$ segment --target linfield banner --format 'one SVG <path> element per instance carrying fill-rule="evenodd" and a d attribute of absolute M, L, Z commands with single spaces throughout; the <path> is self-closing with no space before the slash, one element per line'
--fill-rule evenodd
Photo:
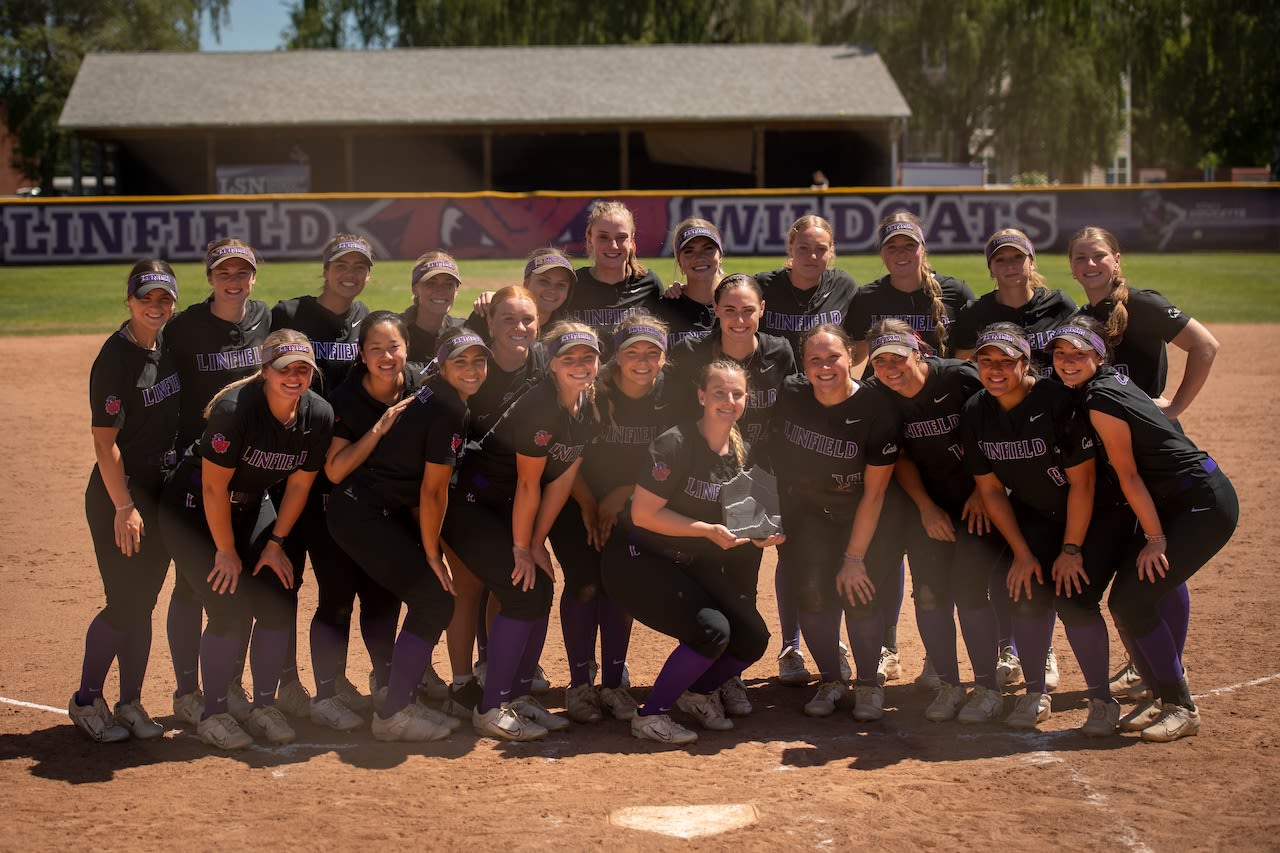
<path fill-rule="evenodd" d="M 595 198 L 582 195 L 481 195 L 463 196 L 273 196 L 26 200 L 0 201 L 0 264 L 31 264 L 131 261 L 148 255 L 179 261 L 200 259 L 209 241 L 231 236 L 246 240 L 268 259 L 314 259 L 332 233 L 353 232 L 367 235 L 382 258 L 411 259 L 431 249 L 444 249 L 459 258 L 519 258 L 538 247 L 556 245 L 582 256 L 587 213 Z M 912 210 L 926 222 L 926 240 L 931 252 L 976 252 L 994 230 L 1013 226 L 1026 232 L 1040 251 L 1063 251 L 1072 232 L 1087 225 L 1101 225 L 1116 234 L 1125 250 L 1174 252 L 1217 250 L 1280 251 L 1280 185 L 1195 184 L 1095 189 L 977 190 L 910 192 L 898 190 L 844 192 L 639 194 L 602 196 L 622 200 L 634 213 L 640 255 L 670 255 L 669 230 L 687 215 L 709 219 L 721 230 L 727 255 L 779 255 L 785 253 L 787 229 L 800 215 L 817 214 L 832 222 L 838 250 L 847 253 L 873 250 L 875 227 L 882 217 L 898 209 Z"/>

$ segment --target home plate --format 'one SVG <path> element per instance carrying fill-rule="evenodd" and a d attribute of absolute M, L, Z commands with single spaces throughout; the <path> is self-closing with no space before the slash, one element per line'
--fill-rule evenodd
<path fill-rule="evenodd" d="M 708 804 L 680 806 L 640 806 L 618 809 L 609 816 L 612 825 L 686 839 L 690 839 L 714 835 L 751 825 L 758 819 L 757 811 L 752 804 Z"/>

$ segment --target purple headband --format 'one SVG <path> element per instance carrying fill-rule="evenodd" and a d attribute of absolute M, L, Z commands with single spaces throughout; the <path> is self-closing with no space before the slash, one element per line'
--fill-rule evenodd
<path fill-rule="evenodd" d="M 335 260 L 342 255 L 354 252 L 362 255 L 368 259 L 372 265 L 372 250 L 369 244 L 364 241 L 340 241 L 331 251 L 324 263 L 329 263 Z"/>
<path fill-rule="evenodd" d="M 682 249 L 688 242 L 697 237 L 704 237 L 712 241 L 715 245 L 717 249 L 723 252 L 723 247 L 720 238 L 713 230 L 703 226 L 695 226 L 686 229 L 679 234 L 677 246 L 677 250 Z"/>
<path fill-rule="evenodd" d="M 904 235 L 921 245 L 925 244 L 924 234 L 917 225 L 909 221 L 898 220 L 889 223 L 882 228 L 880 234 L 880 245 L 883 246 L 892 236 Z"/>
<path fill-rule="evenodd" d="M 448 273 L 461 280 L 457 264 L 451 260 L 445 259 L 434 259 L 416 265 L 413 269 L 411 279 L 412 284 L 416 284 L 435 275 Z"/>
<path fill-rule="evenodd" d="M 468 348 L 479 346 L 489 353 L 489 349 L 482 338 L 475 334 L 460 334 L 444 343 L 439 347 L 436 357 L 436 362 L 441 363 L 455 357 Z"/>
<path fill-rule="evenodd" d="M 975 353 L 987 346 L 993 345 L 1012 357 L 1022 356 L 1029 360 L 1031 355 L 1031 348 L 1027 339 L 1021 335 L 1000 331 L 982 333 L 977 339 L 974 349 Z"/>
<path fill-rule="evenodd" d="M 225 245 L 212 250 L 206 255 L 206 269 L 211 270 L 226 260 L 237 257 L 245 259 L 256 269 L 257 261 L 253 251 L 246 247 L 237 245 Z"/>
<path fill-rule="evenodd" d="M 166 273 L 160 272 L 147 272 L 131 276 L 128 281 L 127 288 L 127 296 L 141 295 L 157 288 L 162 288 L 169 292 L 176 301 L 178 296 L 177 283 L 174 277 Z"/>
<path fill-rule="evenodd" d="M 526 264 L 524 271 L 523 278 L 527 279 L 532 274 L 554 267 L 566 269 L 572 273 L 574 269 L 571 262 L 566 258 L 558 254 L 544 254 L 530 259 Z"/>
<path fill-rule="evenodd" d="M 301 343 L 281 343 L 273 347 L 263 346 L 263 363 L 274 365 L 275 361 L 285 356 L 298 355 L 302 358 L 291 358 L 289 362 L 304 360 L 315 366 L 313 350 L 309 344 Z"/>
<path fill-rule="evenodd" d="M 1100 356 L 1106 358 L 1106 344 L 1099 335 L 1082 327 L 1069 325 L 1055 330 L 1050 342 L 1062 339 L 1070 341 L 1080 349 L 1091 348 Z"/>
<path fill-rule="evenodd" d="M 996 237 L 989 241 L 986 248 L 986 259 L 989 266 L 991 259 L 997 250 L 1005 246 L 1012 246 L 1034 260 L 1035 256 L 1034 248 L 1030 240 L 1018 234 L 1005 234 Z"/>
<path fill-rule="evenodd" d="M 906 335 L 892 333 L 883 335 L 872 340 L 869 346 L 869 351 L 873 354 L 882 347 L 891 346 L 901 346 L 915 351 L 919 351 L 919 343 L 917 339 L 914 335 Z"/>
<path fill-rule="evenodd" d="M 621 350 L 625 345 L 636 340 L 647 340 L 655 344 L 663 351 L 667 351 L 666 335 L 658 328 L 643 324 L 637 324 L 628 326 L 616 332 L 613 339 L 615 351 Z"/>
<path fill-rule="evenodd" d="M 577 345 L 585 345 L 599 353 L 600 349 L 598 338 L 593 333 L 581 331 L 570 331 L 561 335 L 547 345 L 548 354 L 552 358 L 556 357 L 562 349 Z"/>

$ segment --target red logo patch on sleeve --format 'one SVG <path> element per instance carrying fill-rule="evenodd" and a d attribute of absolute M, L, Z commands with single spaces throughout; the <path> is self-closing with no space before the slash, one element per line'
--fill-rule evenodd
<path fill-rule="evenodd" d="M 115 416 L 120 412 L 122 405 L 121 400 L 112 394 L 106 398 L 105 405 L 105 411 L 110 415 Z"/>
<path fill-rule="evenodd" d="M 549 443 L 551 436 L 546 430 L 539 430 L 534 435 L 533 440 L 536 445 L 540 447 L 546 446 Z"/>
<path fill-rule="evenodd" d="M 651 473 L 652 479 L 658 482 L 662 482 L 668 479 L 671 472 L 668 466 L 662 462 L 654 463 Z"/>
<path fill-rule="evenodd" d="M 452 453 L 456 455 L 460 452 L 463 446 L 463 441 L 460 435 L 455 433 L 452 436 L 450 444 Z"/>
<path fill-rule="evenodd" d="M 230 442 L 220 433 L 216 433 L 211 440 L 211 446 L 214 451 L 219 454 L 225 453 L 230 446 Z"/>

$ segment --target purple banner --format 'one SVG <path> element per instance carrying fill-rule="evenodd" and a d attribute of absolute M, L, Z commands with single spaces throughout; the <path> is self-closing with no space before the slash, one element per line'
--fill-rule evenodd
<path fill-rule="evenodd" d="M 426 251 L 441 248 L 460 258 L 521 258 L 539 246 L 560 245 L 581 258 L 589 197 L 540 195 L 396 198 L 284 196 L 216 199 L 26 200 L 0 201 L 0 263 L 22 264 L 130 261 L 149 254 L 180 262 L 202 258 L 206 243 L 229 235 L 245 239 L 268 259 L 314 259 L 331 234 L 348 230 L 369 236 L 381 258 L 412 259 Z M 1168 185 L 1157 188 L 932 191 L 830 192 L 783 195 L 719 194 L 617 196 L 634 212 L 640 255 L 669 255 L 668 232 L 683 217 L 694 215 L 713 221 L 721 230 L 727 255 L 779 255 L 785 252 L 787 229 L 797 217 L 816 212 L 834 224 L 837 248 L 845 253 L 871 250 L 879 219 L 897 209 L 908 209 L 926 221 L 926 237 L 931 252 L 978 252 L 991 232 L 1004 227 L 1022 228 L 1041 251 L 1063 251 L 1070 235 L 1085 225 L 1100 225 L 1115 233 L 1126 251 L 1280 250 L 1280 185 Z"/>

